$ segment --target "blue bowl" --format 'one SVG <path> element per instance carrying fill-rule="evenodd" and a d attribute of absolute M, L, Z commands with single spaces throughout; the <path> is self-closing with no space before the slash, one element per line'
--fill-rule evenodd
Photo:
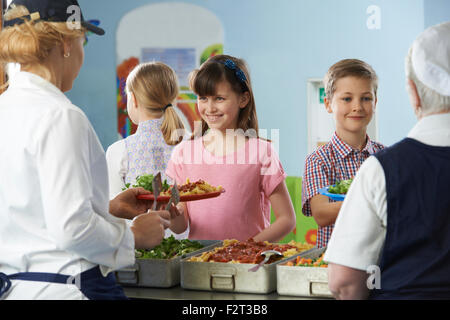
<path fill-rule="evenodd" d="M 325 187 L 318 190 L 320 194 L 324 195 L 332 199 L 332 200 L 339 201 L 344 201 L 345 197 L 345 194 L 337 194 L 329 193 L 328 190 L 329 186 L 327 187 Z"/>

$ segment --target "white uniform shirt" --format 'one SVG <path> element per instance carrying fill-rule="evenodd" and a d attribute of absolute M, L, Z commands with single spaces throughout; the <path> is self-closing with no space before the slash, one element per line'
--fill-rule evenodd
<path fill-rule="evenodd" d="M 106 156 L 108 168 L 109 186 L 109 196 L 111 200 L 118 195 L 125 187 L 125 178 L 127 171 L 128 165 L 128 161 L 126 148 L 124 139 L 117 141 L 108 147 L 106 152 Z"/>
<path fill-rule="evenodd" d="M 0 118 L 2 122 L 0 144 L 0 272 L 7 274 L 22 272 L 42 272 L 59 273 L 73 276 L 99 264 L 104 275 L 110 271 L 134 264 L 134 236 L 123 220 L 114 217 L 108 213 L 109 203 L 108 175 L 104 151 L 89 121 L 81 109 L 73 105 L 61 91 L 49 82 L 31 73 L 21 72 L 13 78 L 7 91 L 0 96 Z M 74 285 L 12 280 L 12 288 L 2 298 L 15 299 L 74 299 L 85 298 Z"/>
<path fill-rule="evenodd" d="M 387 216 L 386 187 L 385 177 L 383 169 L 376 157 L 371 156 L 363 163 L 355 177 L 346 196 L 337 218 L 335 226 L 324 257 L 326 261 L 364 271 L 371 265 L 379 265 L 380 256 L 386 236 Z M 437 115 L 432 115 L 424 117 L 417 123 L 409 133 L 408 137 L 428 145 L 446 147 L 450 147 L 450 113 Z"/>

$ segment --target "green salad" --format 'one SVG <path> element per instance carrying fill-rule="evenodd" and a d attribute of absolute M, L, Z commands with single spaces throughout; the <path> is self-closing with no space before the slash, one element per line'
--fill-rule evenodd
<path fill-rule="evenodd" d="M 175 239 L 173 235 L 169 237 L 164 239 L 161 244 L 152 249 L 139 249 L 135 250 L 136 254 L 136 258 L 147 259 L 169 259 L 189 253 L 195 251 L 204 247 L 200 242 L 196 241 L 192 241 L 187 239 L 179 240 Z"/>
<path fill-rule="evenodd" d="M 329 194 L 330 193 L 337 194 L 346 194 L 353 180 L 354 179 L 350 179 L 346 180 L 338 181 L 334 186 L 330 186 L 328 189 Z"/>
<path fill-rule="evenodd" d="M 138 176 L 136 179 L 136 183 L 131 187 L 141 187 L 151 192 L 153 192 L 152 182 L 155 175 L 151 174 L 145 174 L 147 175 Z M 170 189 L 170 185 L 167 182 L 167 180 L 164 180 L 162 184 L 162 188 L 161 192 L 166 191 Z M 128 189 L 130 187 L 130 183 L 127 183 L 123 189 L 124 190 Z"/>

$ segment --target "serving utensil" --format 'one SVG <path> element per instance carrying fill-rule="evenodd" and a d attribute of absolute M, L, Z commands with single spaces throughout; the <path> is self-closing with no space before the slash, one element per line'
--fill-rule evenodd
<path fill-rule="evenodd" d="M 279 256 L 283 256 L 283 254 L 278 251 L 274 250 L 266 250 L 261 253 L 262 256 L 265 256 L 264 260 L 262 261 L 257 265 L 247 270 L 250 272 L 255 272 L 269 260 L 271 256 L 275 255 Z"/>
<path fill-rule="evenodd" d="M 155 211 L 157 207 L 157 197 L 158 197 L 160 193 L 162 188 L 161 174 L 159 171 L 158 174 L 153 178 L 152 183 L 153 192 L 154 196 L 154 200 L 152 210 Z"/>
<path fill-rule="evenodd" d="M 177 205 L 179 203 L 180 199 L 180 197 L 179 190 L 178 190 L 176 182 L 175 182 L 171 190 L 171 196 L 167 205 L 166 206 L 165 210 L 170 210 L 171 204 Z"/>

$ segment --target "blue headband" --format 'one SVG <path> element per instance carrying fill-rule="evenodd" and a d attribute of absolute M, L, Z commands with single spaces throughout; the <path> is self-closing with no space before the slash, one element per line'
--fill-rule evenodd
<path fill-rule="evenodd" d="M 234 71 L 236 77 L 241 83 L 245 85 L 245 88 L 247 88 L 247 82 L 246 84 L 247 79 L 243 71 L 239 68 L 236 65 L 231 59 L 228 59 L 224 61 L 218 61 L 221 63 L 225 65 L 225 67 L 226 67 L 231 70 Z"/>

